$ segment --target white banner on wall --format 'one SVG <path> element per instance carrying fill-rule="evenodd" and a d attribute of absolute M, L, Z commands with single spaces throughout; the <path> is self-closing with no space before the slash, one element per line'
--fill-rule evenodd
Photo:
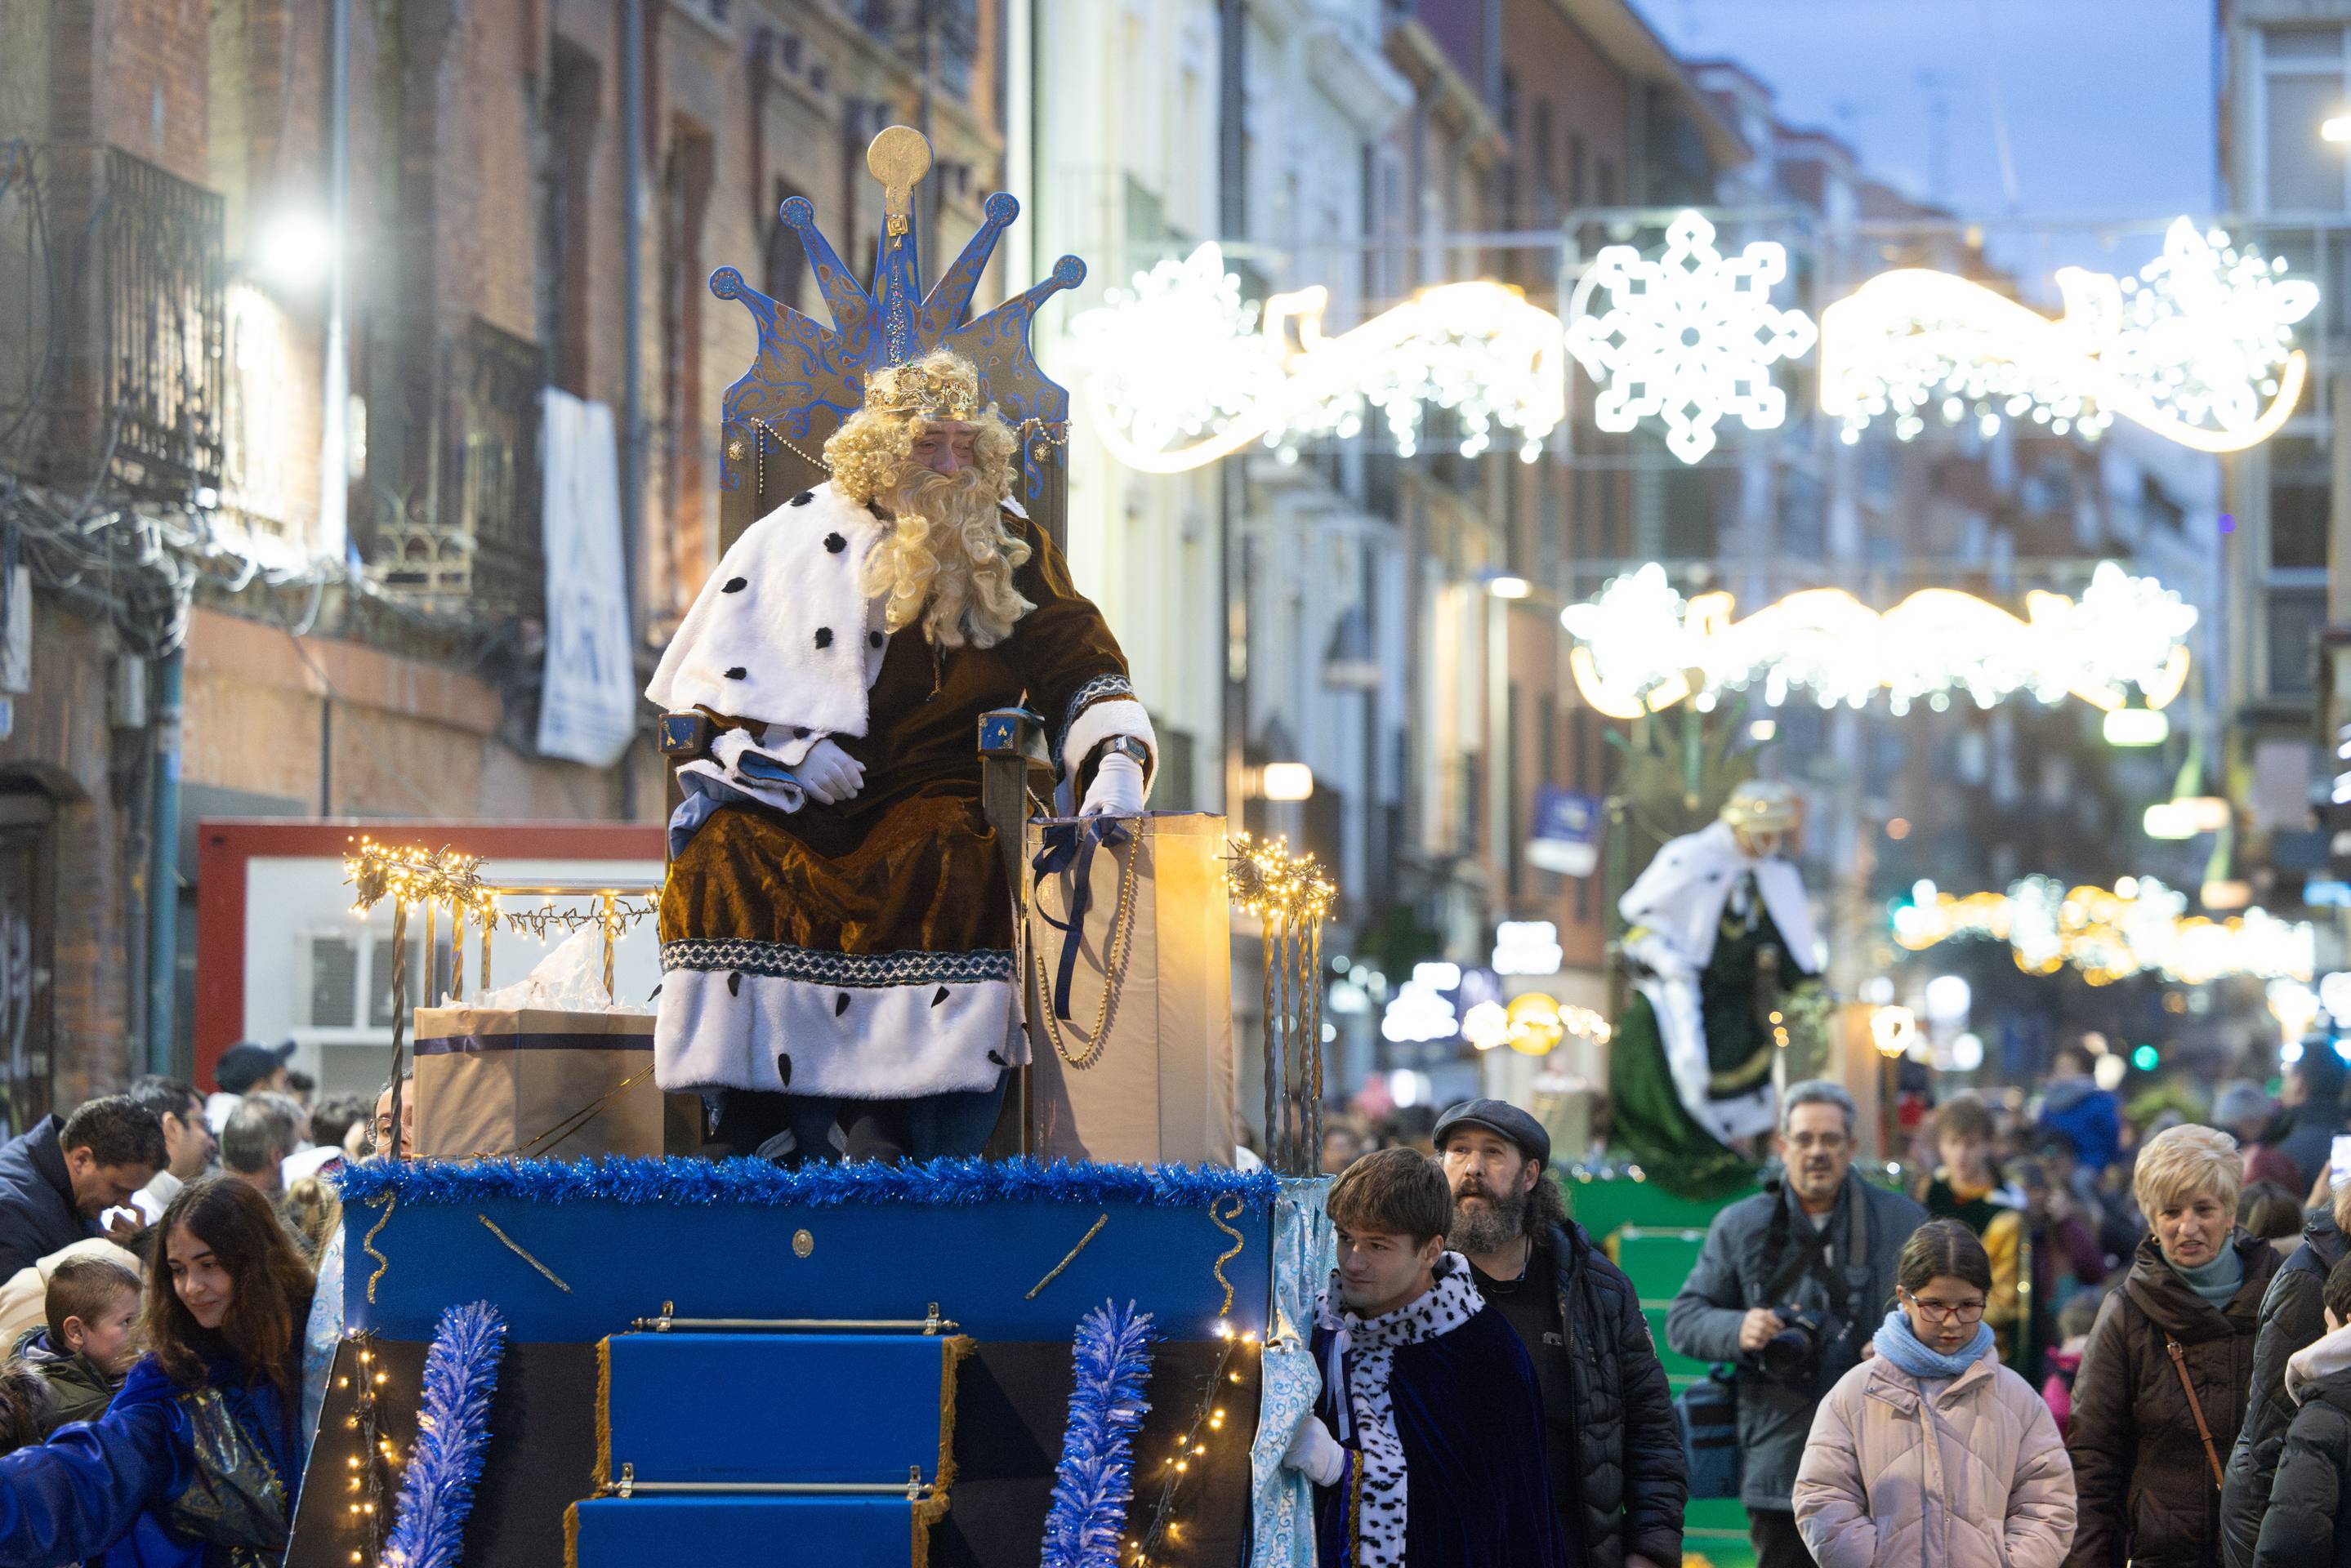
<path fill-rule="evenodd" d="M 615 423 L 611 407 L 549 388 L 544 391 L 541 434 L 544 550 L 546 555 L 547 646 L 537 744 L 540 753 L 607 768 L 619 761 L 636 732 L 638 700 L 633 677 L 620 511 Z"/>

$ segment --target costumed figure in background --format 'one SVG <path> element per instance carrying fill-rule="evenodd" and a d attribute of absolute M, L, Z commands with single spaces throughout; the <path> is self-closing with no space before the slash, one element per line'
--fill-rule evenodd
<path fill-rule="evenodd" d="M 663 970 L 655 1045 L 658 1080 L 664 1090 L 724 1093 L 713 1141 L 732 1152 L 792 1159 L 977 1154 L 996 1122 L 1006 1072 L 1029 1059 L 1017 992 L 1014 901 L 981 799 L 975 737 L 987 711 L 1025 705 L 1045 716 L 1053 757 L 1086 814 L 1140 815 L 1156 755 L 1152 728 L 1102 616 L 1074 589 L 1060 550 L 1010 497 L 1018 443 L 966 358 L 940 349 L 869 377 L 862 407 L 823 446 L 832 478 L 760 519 L 729 548 L 662 659 L 646 695 L 666 711 L 704 710 L 721 730 L 707 756 L 684 765 L 660 916 Z"/>
<path fill-rule="evenodd" d="M 1611 1094 L 1616 1135 L 1646 1167 L 1676 1189 L 1696 1196 L 1719 1196 L 1746 1182 L 1756 1166 L 1738 1147 L 1773 1129 L 1776 1115 L 1773 1068 L 1789 992 L 1816 981 L 1824 962 L 1799 873 L 1786 856 L 1802 825 L 1802 805 L 1792 787 L 1774 781 L 1749 781 L 1735 788 L 1715 824 L 1667 842 L 1619 902 L 1628 928 L 1623 943 L 1635 993 L 1617 1028 L 1612 1056 Z"/>

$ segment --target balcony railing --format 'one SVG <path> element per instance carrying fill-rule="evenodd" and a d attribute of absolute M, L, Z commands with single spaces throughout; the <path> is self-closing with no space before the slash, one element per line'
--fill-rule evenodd
<path fill-rule="evenodd" d="M 444 454 L 437 507 L 413 501 L 379 520 L 374 567 L 383 586 L 425 608 L 446 613 L 539 616 L 544 610 L 545 558 L 541 516 L 540 400 L 545 383 L 544 357 L 537 346 L 476 318 L 449 348 L 451 385 L 461 389 L 461 400 L 443 434 Z"/>
<path fill-rule="evenodd" d="M 462 451 L 458 466 L 458 523 L 474 545 L 474 595 L 477 602 L 496 609 L 536 615 L 543 610 L 546 566 L 540 498 L 540 406 L 545 379 L 543 357 L 538 347 L 475 318 L 463 341 L 467 369 Z"/>
<path fill-rule="evenodd" d="M 226 320 L 224 198 L 117 149 L 109 149 L 96 238 L 103 337 L 99 376 L 100 405 L 110 423 L 110 464 L 117 478 L 138 491 L 177 498 L 220 487 L 225 471 L 223 421 Z"/>

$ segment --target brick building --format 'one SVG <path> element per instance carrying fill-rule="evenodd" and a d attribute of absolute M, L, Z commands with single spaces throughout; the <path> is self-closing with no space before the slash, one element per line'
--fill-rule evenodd
<path fill-rule="evenodd" d="M 0 1114 L 11 1127 L 158 1064 L 188 1068 L 195 820 L 225 815 L 420 819 L 644 819 L 660 811 L 661 770 L 641 741 L 611 767 L 540 755 L 536 740 L 548 628 L 538 410 L 550 387 L 613 410 L 633 603 L 626 633 L 641 667 L 718 558 L 717 403 L 754 351 L 749 316 L 706 289 L 721 264 L 789 303 L 813 293 L 778 202 L 805 193 L 841 252 L 862 267 L 880 218 L 862 150 L 880 126 L 903 120 L 931 134 L 934 254 L 953 254 L 1001 177 L 996 1 L 685 0 L 668 5 L 514 0 L 350 7 L 340 74 L 331 0 L 0 2 L 0 688 L 14 702 L 0 743 Z M 345 417 L 325 417 L 336 127 L 348 132 Z M 639 289 L 629 291 L 632 205 Z"/>

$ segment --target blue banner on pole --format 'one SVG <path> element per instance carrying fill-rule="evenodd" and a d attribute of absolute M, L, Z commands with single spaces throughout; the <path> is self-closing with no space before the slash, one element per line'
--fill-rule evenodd
<path fill-rule="evenodd" d="M 1524 853 L 1529 865 L 1563 876 L 1590 876 L 1597 867 L 1603 820 L 1603 804 L 1596 796 L 1546 785 L 1537 793 L 1531 833 Z"/>

